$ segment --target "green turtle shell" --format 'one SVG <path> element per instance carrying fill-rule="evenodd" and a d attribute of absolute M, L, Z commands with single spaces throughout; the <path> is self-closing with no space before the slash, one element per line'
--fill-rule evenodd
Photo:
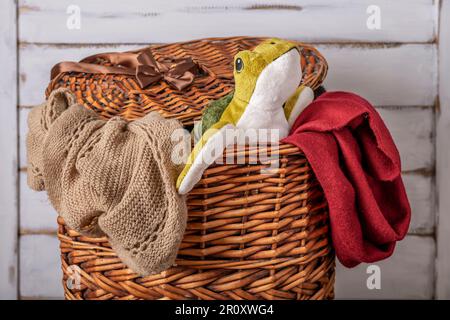
<path fill-rule="evenodd" d="M 225 109 L 231 101 L 233 97 L 234 92 L 232 92 L 227 95 L 219 99 L 212 102 L 204 109 L 201 122 L 202 128 L 202 135 L 213 125 L 218 122 L 223 113 Z"/>

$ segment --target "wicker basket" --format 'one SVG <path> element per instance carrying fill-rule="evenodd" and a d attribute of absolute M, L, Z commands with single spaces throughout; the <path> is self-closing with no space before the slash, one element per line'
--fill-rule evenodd
<path fill-rule="evenodd" d="M 332 299 L 334 295 L 335 262 L 330 240 L 327 208 L 322 191 L 304 155 L 294 146 L 282 144 L 276 148 L 233 148 L 226 150 L 224 157 L 244 156 L 246 162 L 239 164 L 213 165 L 204 174 L 202 179 L 188 195 L 188 223 L 184 239 L 178 252 L 177 265 L 157 275 L 139 277 L 124 265 L 111 248 L 106 238 L 88 238 L 67 227 L 62 218 L 58 218 L 62 265 L 64 276 L 63 283 L 66 299 L 308 299 Z M 178 119 L 187 127 L 200 117 L 202 109 L 209 101 L 222 97 L 233 89 L 232 58 L 238 51 L 255 47 L 263 38 L 232 38 L 208 39 L 151 47 L 155 57 L 169 56 L 176 57 L 190 56 L 207 72 L 183 92 L 175 90 L 162 81 L 144 90 L 140 88 L 132 76 L 71 73 L 66 73 L 53 80 L 47 89 L 47 94 L 57 87 L 68 87 L 76 94 L 78 101 L 106 118 L 118 115 L 132 120 L 155 110 L 166 117 Z M 327 64 L 321 55 L 312 47 L 299 43 L 302 50 L 303 82 L 314 89 L 318 88 L 327 73 Z M 78 271 L 79 286 L 73 286 L 74 269 Z M 269 155 L 268 160 L 259 159 L 261 152 Z M 275 161 L 279 168 L 273 167 Z"/>

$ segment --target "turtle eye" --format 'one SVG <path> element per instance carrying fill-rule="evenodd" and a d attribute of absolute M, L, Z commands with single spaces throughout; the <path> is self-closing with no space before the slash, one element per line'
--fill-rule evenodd
<path fill-rule="evenodd" d="M 235 62 L 235 69 L 238 73 L 242 71 L 244 67 L 244 64 L 242 59 L 241 58 L 237 58 Z"/>

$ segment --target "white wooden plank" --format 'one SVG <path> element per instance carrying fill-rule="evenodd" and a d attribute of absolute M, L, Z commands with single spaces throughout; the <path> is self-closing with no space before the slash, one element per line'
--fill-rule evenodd
<path fill-rule="evenodd" d="M 223 0 L 219 2 L 208 0 L 182 1 L 155 0 L 150 2 L 143 0 L 115 1 L 105 0 L 96 1 L 80 0 L 74 2 L 70 0 L 20 0 L 20 41 L 46 43 L 127 43 L 169 42 L 213 36 L 252 35 L 270 35 L 307 41 L 331 42 L 339 41 L 400 42 L 431 42 L 435 39 L 434 16 L 435 1 L 431 0 L 379 0 L 375 2 L 371 0 L 342 0 L 338 2 L 334 0 L 276 0 L 270 1 L 238 0 Z M 70 30 L 66 26 L 68 15 L 67 8 L 75 3 L 81 11 L 81 29 Z M 366 9 L 371 5 L 377 5 L 381 11 L 381 28 L 373 31 L 367 27 L 368 14 Z"/>
<path fill-rule="evenodd" d="M 421 171 L 404 174 L 403 178 L 412 208 L 412 219 L 410 229 L 410 233 L 427 234 L 432 233 L 435 225 L 433 187 L 432 176 L 426 171 L 432 169 L 433 142 L 431 137 L 433 128 L 433 111 L 429 108 L 412 108 L 386 109 L 379 109 L 399 148 L 404 166 L 407 170 L 426 169 Z M 29 189 L 26 183 L 26 172 L 21 172 L 21 186 L 20 190 L 21 198 L 20 204 L 21 230 L 25 232 L 48 232 L 56 229 L 55 212 L 49 203 L 45 192 L 35 192 Z M 25 139 L 27 128 L 26 120 L 30 109 L 20 109 L 20 154 L 22 171 L 26 166 L 26 152 Z"/>
<path fill-rule="evenodd" d="M 44 235 L 28 235 L 20 237 L 20 295 L 24 297 L 40 297 L 63 298 L 62 275 L 60 257 L 59 242 L 56 236 Z"/>
<path fill-rule="evenodd" d="M 433 176 L 427 174 L 425 175 L 418 173 L 411 173 L 409 174 L 403 174 L 402 176 L 410 203 L 412 215 L 409 230 L 409 234 L 431 234 L 434 232 L 435 222 L 434 189 Z"/>
<path fill-rule="evenodd" d="M 440 111 L 437 123 L 437 162 L 436 167 L 438 196 L 438 216 L 437 237 L 438 241 L 436 295 L 440 299 L 450 299 L 450 198 L 449 194 L 450 186 L 450 114 L 450 94 L 449 90 L 450 86 L 450 0 L 442 0 L 441 5 L 439 47 L 439 59 L 440 63 L 439 68 L 439 91 Z"/>
<path fill-rule="evenodd" d="M 343 90 L 355 92 L 362 95 L 377 106 L 428 106 L 433 105 L 436 97 L 436 45 L 424 45 L 376 46 L 336 45 L 319 45 L 318 48 L 324 55 L 329 62 L 330 70 L 325 83 L 329 90 Z M 141 46 L 66 46 L 44 45 L 22 45 L 20 49 L 20 105 L 33 105 L 41 102 L 44 90 L 48 83 L 51 67 L 58 62 L 65 60 L 75 61 L 94 53 L 110 51 L 121 51 L 133 49 Z"/>
<path fill-rule="evenodd" d="M 401 45 L 368 47 L 364 46 L 323 46 L 319 45 L 318 48 L 326 58 L 330 68 L 325 83 L 327 89 L 350 91 L 360 94 L 372 103 L 379 106 L 383 105 L 394 106 L 428 106 L 434 104 L 436 97 L 437 70 L 436 49 L 435 45 Z"/>
<path fill-rule="evenodd" d="M 336 299 L 429 299 L 433 298 L 434 292 L 434 271 L 435 243 L 433 237 L 408 236 L 401 242 L 399 242 L 393 256 L 383 261 L 370 264 L 362 264 L 352 269 L 347 269 L 338 263 L 336 278 Z M 381 285 L 380 289 L 368 289 L 367 284 L 367 280 L 370 275 L 366 273 L 368 265 L 376 265 L 380 267 Z"/>
<path fill-rule="evenodd" d="M 25 172 L 20 173 L 20 183 L 21 187 L 20 192 L 21 196 L 20 207 L 20 229 L 22 234 L 35 233 L 56 233 L 57 227 L 57 214 L 48 199 L 46 192 L 36 192 L 27 187 L 27 177 Z"/>
<path fill-rule="evenodd" d="M 16 80 L 17 68 L 16 27 L 16 3 L 12 0 L 2 1 L 2 7 L 0 11 L 0 61 L 2 61 L 2 74 L 0 78 L 0 105 L 2 109 L 0 120 L 1 133 L 0 138 L 0 149 L 2 153 L 0 160 L 0 238 L 0 299 L 13 299 L 17 297 L 17 244 L 18 210 L 17 206 L 18 192 L 17 182 L 18 170 L 17 147 L 17 84 Z"/>
<path fill-rule="evenodd" d="M 434 113 L 431 108 L 423 107 L 410 107 L 406 108 L 382 108 L 378 110 L 386 125 L 390 131 L 401 155 L 402 165 L 404 171 L 409 171 L 421 169 L 431 169 L 434 165 L 434 139 L 433 135 L 434 129 Z"/>
<path fill-rule="evenodd" d="M 22 171 L 26 170 L 27 164 L 26 138 L 26 137 L 28 130 L 28 126 L 27 121 L 29 113 L 31 109 L 32 108 L 20 108 L 19 111 L 19 138 L 18 136 L 19 142 L 19 167 Z M 25 186 L 28 190 L 28 186 L 26 184 L 26 179 L 25 181 Z M 24 186 L 23 182 L 22 184 L 21 182 L 20 187 Z M 21 189 L 20 193 L 24 192 Z"/>

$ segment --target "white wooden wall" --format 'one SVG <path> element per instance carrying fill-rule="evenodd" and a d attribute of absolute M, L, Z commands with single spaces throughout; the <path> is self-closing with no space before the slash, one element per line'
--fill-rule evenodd
<path fill-rule="evenodd" d="M 401 242 L 392 258 L 376 264 L 381 267 L 381 290 L 368 290 L 366 286 L 366 265 L 351 269 L 338 268 L 336 288 L 338 298 L 450 298 L 450 250 L 448 245 L 450 230 L 450 197 L 445 195 L 445 190 L 450 190 L 448 162 L 450 158 L 450 95 L 444 90 L 450 86 L 450 0 L 301 0 L 254 0 L 191 1 L 99 0 L 3 0 L 0 5 L 0 59 L 4 68 L 0 80 L 0 99 L 2 111 L 0 135 L 1 139 L 0 220 L 0 297 L 41 298 L 61 298 L 59 251 L 56 236 L 56 214 L 47 201 L 45 194 L 31 191 L 26 184 L 26 163 L 25 150 L 26 118 L 31 106 L 42 102 L 51 66 L 62 60 L 76 60 L 97 52 L 126 50 L 157 42 L 169 42 L 214 36 L 247 35 L 271 35 L 314 43 L 329 61 L 330 71 L 325 84 L 328 90 L 348 90 L 363 95 L 377 107 L 392 133 L 401 153 L 404 179 L 413 210 L 413 217 L 408 236 Z M 376 4 L 381 10 L 381 30 L 371 30 L 366 27 L 367 7 Z M 67 29 L 67 8 L 74 3 L 81 9 L 81 29 Z"/>

